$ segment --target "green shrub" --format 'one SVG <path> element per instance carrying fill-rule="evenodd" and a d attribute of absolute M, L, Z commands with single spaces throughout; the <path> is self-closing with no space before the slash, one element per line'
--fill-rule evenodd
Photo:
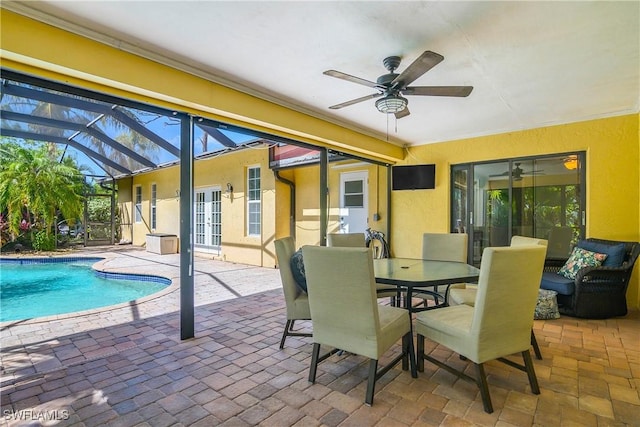
<path fill-rule="evenodd" d="M 33 248 L 38 251 L 51 251 L 55 250 L 56 246 L 55 237 L 54 235 L 49 235 L 44 231 L 40 231 L 35 234 L 33 241 Z"/>

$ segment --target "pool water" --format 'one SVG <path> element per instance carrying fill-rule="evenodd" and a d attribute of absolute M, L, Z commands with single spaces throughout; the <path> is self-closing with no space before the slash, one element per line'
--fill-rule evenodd
<path fill-rule="evenodd" d="M 129 301 L 152 294 L 166 288 L 170 280 L 151 276 L 140 276 L 142 280 L 129 280 L 135 275 L 123 275 L 127 279 L 104 278 L 92 270 L 91 265 L 97 261 L 93 259 L 88 261 L 79 261 L 22 265 L 2 262 L 0 266 L 0 321 L 20 320 L 62 314 L 108 306 Z"/>

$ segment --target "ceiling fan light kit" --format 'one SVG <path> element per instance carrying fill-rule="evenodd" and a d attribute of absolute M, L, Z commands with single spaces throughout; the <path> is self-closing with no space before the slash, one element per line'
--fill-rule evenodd
<path fill-rule="evenodd" d="M 387 114 L 394 114 L 403 111 L 407 107 L 408 103 L 407 99 L 399 95 L 388 95 L 383 98 L 377 100 L 375 104 L 377 109 L 381 112 Z"/>
<path fill-rule="evenodd" d="M 397 56 L 389 56 L 383 60 L 383 64 L 390 73 L 379 76 L 375 82 L 357 77 L 335 70 L 327 70 L 323 74 L 369 87 L 378 90 L 378 93 L 372 94 L 331 106 L 330 109 L 338 109 L 368 100 L 381 97 L 375 104 L 378 111 L 387 114 L 395 114 L 397 118 L 407 117 L 410 113 L 407 107 L 409 101 L 401 95 L 410 96 L 436 96 L 465 97 L 469 95 L 474 88 L 470 86 L 408 86 L 413 82 L 432 68 L 444 60 L 443 56 L 431 51 L 425 51 L 400 74 L 394 72 L 400 64 L 401 58 Z"/>

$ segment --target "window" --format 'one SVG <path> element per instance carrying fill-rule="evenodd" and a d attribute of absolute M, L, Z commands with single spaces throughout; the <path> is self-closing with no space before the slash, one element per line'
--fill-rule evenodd
<path fill-rule="evenodd" d="M 141 223 L 142 221 L 142 187 L 140 186 L 136 186 L 135 189 L 135 222 L 137 223 Z"/>
<path fill-rule="evenodd" d="M 247 230 L 249 236 L 259 236 L 261 232 L 261 196 L 260 173 L 260 167 L 249 167 L 247 173 Z"/>
<path fill-rule="evenodd" d="M 343 206 L 347 208 L 364 208 L 364 180 L 354 180 L 352 181 L 344 181 L 344 195 Z"/>
<path fill-rule="evenodd" d="M 155 183 L 151 185 L 151 189 L 150 212 L 150 217 L 151 227 L 152 231 L 155 231 L 157 227 L 157 188 Z"/>

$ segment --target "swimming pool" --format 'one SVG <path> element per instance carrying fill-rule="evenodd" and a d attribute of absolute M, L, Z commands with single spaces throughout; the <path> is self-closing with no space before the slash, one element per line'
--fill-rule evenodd
<path fill-rule="evenodd" d="M 63 314 L 103 307 L 130 301 L 152 294 L 166 288 L 172 280 L 156 276 L 102 272 L 94 271 L 90 266 L 103 258 L 48 258 L 38 259 L 0 260 L 0 321 L 11 321 Z"/>

